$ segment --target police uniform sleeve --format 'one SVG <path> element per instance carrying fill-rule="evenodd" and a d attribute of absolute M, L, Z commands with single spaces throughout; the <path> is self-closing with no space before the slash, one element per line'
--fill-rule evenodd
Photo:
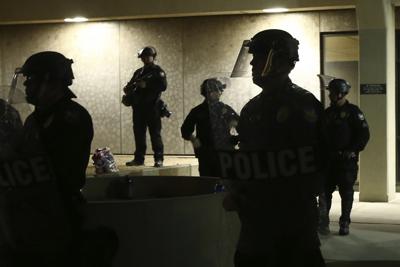
<path fill-rule="evenodd" d="M 153 89 L 154 89 L 159 92 L 162 92 L 166 90 L 167 88 L 167 83 L 166 74 L 162 68 L 158 67 L 156 69 L 155 67 L 154 73 L 150 79 L 146 80 L 146 87 Z"/>
<path fill-rule="evenodd" d="M 309 105 L 312 106 L 315 113 L 315 122 L 314 127 L 309 129 L 310 130 L 309 135 L 312 140 L 310 140 L 313 144 L 315 150 L 316 156 L 316 162 L 318 171 L 313 180 L 309 179 L 311 183 L 309 185 L 314 194 L 317 195 L 322 191 L 323 186 L 326 175 L 328 159 L 326 140 L 324 137 L 324 129 L 323 125 L 324 117 L 324 109 L 322 103 L 317 99 L 309 92 Z M 308 118 L 308 122 L 314 121 L 313 116 Z"/>
<path fill-rule="evenodd" d="M 238 133 L 239 146 L 240 150 L 245 148 L 246 141 L 247 143 L 251 139 L 250 135 L 251 133 L 246 129 L 248 129 L 248 125 L 251 112 L 250 113 L 251 107 L 251 100 L 249 103 L 245 104 L 241 111 L 240 110 L 240 114 L 237 127 L 236 128 L 237 133 Z"/>
<path fill-rule="evenodd" d="M 59 162 L 55 163 L 56 164 L 63 165 L 57 167 L 64 168 L 64 181 L 62 181 L 65 190 L 69 190 L 76 191 L 80 189 L 84 186 L 86 178 L 86 168 L 88 167 L 92 138 L 93 140 L 93 126 L 90 114 L 82 108 L 74 109 L 67 111 L 64 119 L 67 132 L 68 136 L 66 136 L 63 146 L 65 148 L 60 156 Z"/>
<path fill-rule="evenodd" d="M 135 83 L 135 81 L 139 75 L 139 74 L 141 70 L 142 69 L 137 69 L 134 73 L 132 77 L 128 83 L 127 82 L 127 86 L 129 86 Z"/>
<path fill-rule="evenodd" d="M 196 123 L 196 120 L 195 111 L 192 109 L 187 116 L 184 121 L 181 127 L 181 132 L 182 138 L 186 140 L 190 140 L 190 138 L 194 131 Z"/>
<path fill-rule="evenodd" d="M 353 133 L 352 139 L 352 143 L 349 149 L 351 151 L 358 152 L 363 151 L 369 140 L 370 136 L 370 134 L 369 127 L 364 115 L 360 109 L 358 107 L 354 106 L 354 108 L 351 113 L 351 125 Z"/>

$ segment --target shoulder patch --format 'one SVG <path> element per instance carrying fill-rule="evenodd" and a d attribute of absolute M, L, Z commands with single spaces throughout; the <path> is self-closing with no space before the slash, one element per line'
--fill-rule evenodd
<path fill-rule="evenodd" d="M 363 113 L 359 112 L 358 114 L 358 118 L 362 121 L 366 120 L 365 119 L 365 117 Z"/>
<path fill-rule="evenodd" d="M 164 71 L 160 71 L 160 77 L 165 77 L 166 75 Z"/>

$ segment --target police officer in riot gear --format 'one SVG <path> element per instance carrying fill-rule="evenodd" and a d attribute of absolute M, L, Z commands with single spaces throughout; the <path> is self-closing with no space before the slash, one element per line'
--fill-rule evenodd
<path fill-rule="evenodd" d="M 327 165 L 327 170 L 323 193 L 320 197 L 323 201 L 319 201 L 327 206 L 320 205 L 320 223 L 319 230 L 321 234 L 329 234 L 329 211 L 331 207 L 332 195 L 338 185 L 341 200 L 341 215 L 339 223 L 340 228 L 339 235 L 349 235 L 350 214 L 352 209 L 354 189 L 353 188 L 354 184 L 357 179 L 359 152 L 363 150 L 367 144 L 370 136 L 368 124 L 363 113 L 357 106 L 352 104 L 347 101 L 346 97 L 351 87 L 344 79 L 334 79 L 329 83 L 328 87 L 331 104 L 325 111 L 323 123 L 324 134 L 329 151 L 329 159 Z"/>
<path fill-rule="evenodd" d="M 49 155 L 57 178 L 60 191 L 67 197 L 80 197 L 80 190 L 85 183 L 86 177 L 86 170 L 89 159 L 91 143 L 93 136 L 93 128 L 91 116 L 84 107 L 71 99 L 76 98 L 76 96 L 69 88 L 74 78 L 71 66 L 72 60 L 59 53 L 50 51 L 35 54 L 28 58 L 21 69 L 21 73 L 26 77 L 25 86 L 27 101 L 35 107 L 34 111 L 26 120 L 24 125 L 26 138 L 32 142 L 30 144 L 35 145 L 40 142 L 43 148 L 45 153 Z"/>
<path fill-rule="evenodd" d="M 235 267 L 250 266 L 254 267 L 263 266 L 302 266 L 306 267 L 325 266 L 320 250 L 320 245 L 317 230 L 318 213 L 316 199 L 321 175 L 317 172 L 319 163 L 315 162 L 316 155 L 312 164 L 314 172 L 307 174 L 300 173 L 293 167 L 301 165 L 301 158 L 297 159 L 295 155 L 284 150 L 299 149 L 311 146 L 316 151 L 320 149 L 319 130 L 319 123 L 323 109 L 321 103 L 309 92 L 292 83 L 288 75 L 294 67 L 299 58 L 298 49 L 299 42 L 288 33 L 281 30 L 272 29 L 259 32 L 247 43 L 250 53 L 254 57 L 251 62 L 253 82 L 262 88 L 262 92 L 247 103 L 241 111 L 238 127 L 239 139 L 239 146 L 241 151 L 265 151 L 272 153 L 284 151 L 278 159 L 275 167 L 282 169 L 292 167 L 286 173 L 297 171 L 290 177 L 280 177 L 270 180 L 241 181 L 237 182 L 233 181 L 228 183 L 229 192 L 223 202 L 224 208 L 229 211 L 237 211 L 241 222 L 241 232 L 235 256 Z"/>
<path fill-rule="evenodd" d="M 11 105 L 6 101 L 0 98 L 0 160 L 5 160 L 15 158 L 18 156 L 19 145 L 22 132 L 23 124 L 19 114 L 17 110 Z"/>
<path fill-rule="evenodd" d="M 21 145 L 19 150 L 20 156 L 35 161 L 42 158 L 48 160 L 43 160 L 37 172 L 29 173 L 30 169 L 26 167 L 28 174 L 27 178 L 33 179 L 34 174 L 38 175 L 35 182 L 43 184 L 34 184 L 21 192 L 17 190 L 13 194 L 20 192 L 20 199 L 21 203 L 30 198 L 29 209 L 22 209 L 27 215 L 22 214 L 20 210 L 13 212 L 21 214 L 19 218 L 29 217 L 31 229 L 17 229 L 17 233 L 22 230 L 21 236 L 28 239 L 22 239 L 14 251 L 11 258 L 14 266 L 25 266 L 29 264 L 44 266 L 72 266 L 79 261 L 78 250 L 83 220 L 82 207 L 85 202 L 80 191 L 85 184 L 86 176 L 86 169 L 88 164 L 93 133 L 93 129 L 91 116 L 85 108 L 73 100 L 76 96 L 69 88 L 74 78 L 71 66 L 72 60 L 57 52 L 45 51 L 30 56 L 19 71 L 26 79 L 24 83 L 27 102 L 34 106 L 34 111 L 26 118 L 23 128 Z M 44 183 L 49 176 L 54 176 L 50 184 Z M 31 241 L 32 237 L 38 238 L 40 232 L 40 240 L 35 239 Z M 43 224 L 49 226 L 43 230 Z M 38 195 L 39 190 L 43 190 L 42 194 Z M 37 198 L 31 199 L 35 193 Z M 24 181 L 30 184 L 34 181 Z M 30 242 L 35 244 L 32 248 Z"/>
<path fill-rule="evenodd" d="M 162 92 L 166 90 L 167 84 L 166 75 L 162 68 L 154 63 L 157 53 L 154 47 L 148 46 L 142 49 L 138 54 L 138 58 L 140 58 L 145 66 L 135 71 L 132 78 L 124 88 L 125 95 L 123 96 L 122 103 L 127 106 L 132 106 L 133 114 L 133 128 L 136 147 L 133 160 L 126 163 L 127 166 L 139 166 L 144 164 L 146 149 L 146 133 L 148 127 L 149 129 L 152 146 L 154 153 L 154 167 L 161 167 L 163 164 L 163 159 L 164 149 L 161 134 L 161 116 L 169 117 L 170 113 L 160 98 Z"/>
<path fill-rule="evenodd" d="M 226 85 L 214 77 L 203 81 L 200 92 L 205 99 L 202 103 L 191 110 L 185 119 L 181 127 L 181 131 L 182 137 L 186 140 L 191 141 L 194 148 L 195 154 L 199 162 L 199 170 L 200 176 L 220 177 L 220 174 L 217 162 L 216 149 L 234 149 L 234 143 L 230 132 L 232 128 L 236 127 L 239 117 L 235 111 L 228 105 L 220 101 L 220 97 Z M 192 134 L 196 129 L 196 135 Z"/>

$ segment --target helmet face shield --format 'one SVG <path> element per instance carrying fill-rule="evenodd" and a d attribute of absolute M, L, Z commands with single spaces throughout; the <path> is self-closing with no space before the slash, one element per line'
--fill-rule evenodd
<path fill-rule="evenodd" d="M 26 80 L 26 77 L 21 73 L 21 69 L 17 68 L 14 73 L 6 98 L 5 98 L 9 104 L 16 104 L 27 103 L 24 91 L 24 84 Z"/>
<path fill-rule="evenodd" d="M 235 64 L 232 72 L 230 76 L 232 78 L 247 77 L 251 77 L 251 68 L 250 63 L 252 59 L 252 54 L 250 54 L 249 47 L 250 40 L 244 40 L 240 50 Z"/>
<path fill-rule="evenodd" d="M 260 76 L 257 79 L 284 72 L 290 72 L 294 66 L 296 61 L 299 61 L 298 49 L 299 41 L 287 34 L 283 36 L 279 36 L 277 32 L 272 31 L 264 36 L 257 36 L 257 35 L 250 40 L 245 40 L 243 43 L 233 70 L 231 76 L 232 77 L 243 77 Z M 249 65 L 253 62 L 253 72 Z M 256 60 L 252 61 L 253 56 Z"/>
<path fill-rule="evenodd" d="M 20 116 L 23 121 L 33 110 L 31 104 L 30 106 L 26 100 L 26 97 L 24 84 L 27 78 L 20 72 L 20 68 L 17 68 L 14 73 L 10 85 L 6 85 L 0 86 L 0 98 L 5 100 L 8 105 L 18 112 Z"/>

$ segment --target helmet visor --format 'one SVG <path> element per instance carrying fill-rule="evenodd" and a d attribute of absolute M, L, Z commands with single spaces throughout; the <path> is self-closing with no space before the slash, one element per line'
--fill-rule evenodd
<path fill-rule="evenodd" d="M 24 82 L 26 81 L 26 77 L 20 72 L 21 68 L 17 68 L 14 73 L 11 81 L 10 85 L 0 85 L 0 98 L 6 100 L 6 102 L 19 112 L 20 115 L 23 120 L 31 113 L 33 109 L 32 106 L 27 103 L 26 98 L 24 87 Z"/>
<path fill-rule="evenodd" d="M 252 59 L 252 55 L 249 52 L 249 48 L 250 40 L 244 40 L 235 63 L 233 70 L 231 74 L 231 78 L 246 77 L 248 78 L 251 77 L 251 68 L 250 63 Z"/>

